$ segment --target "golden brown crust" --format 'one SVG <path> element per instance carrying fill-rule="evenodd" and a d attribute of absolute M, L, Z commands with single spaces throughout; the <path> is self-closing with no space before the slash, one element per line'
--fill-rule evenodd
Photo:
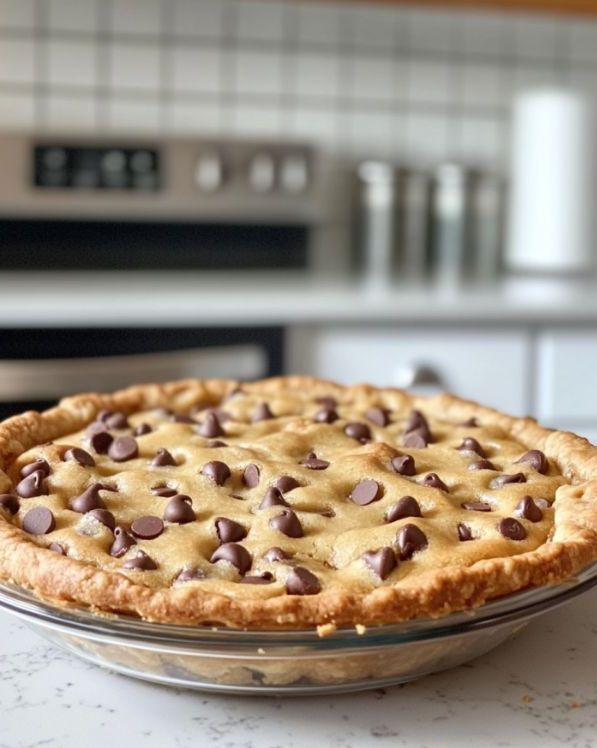
<path fill-rule="evenodd" d="M 367 385 L 347 387 L 308 377 L 282 377 L 243 385 L 243 390 L 269 397 L 290 389 L 310 390 L 325 396 L 349 392 L 356 397 L 389 391 L 408 408 L 417 408 L 456 423 L 475 416 L 506 431 L 528 449 L 541 449 L 571 484 L 561 486 L 556 493 L 554 530 L 550 539 L 535 550 L 521 554 L 479 561 L 468 567 L 451 566 L 402 579 L 399 585 L 382 586 L 364 595 L 336 589 L 309 596 L 235 597 L 203 591 L 198 584 L 154 590 L 117 572 L 105 570 L 49 551 L 35 543 L 27 534 L 0 516 L 0 575 L 57 602 L 72 602 L 100 610 L 141 616 L 147 620 L 181 623 L 210 623 L 249 628 L 299 628 L 324 624 L 349 625 L 386 623 L 415 617 L 438 616 L 482 603 L 491 598 L 524 588 L 565 580 L 597 557 L 597 449 L 573 434 L 544 429 L 531 419 L 517 419 L 447 394 L 428 398 L 414 397 L 397 390 L 378 390 Z M 183 410 L 200 401 L 216 404 L 238 385 L 230 380 L 190 380 L 159 385 L 136 386 L 110 395 L 88 394 L 64 399 L 59 406 L 40 414 L 29 412 L 0 423 L 0 492 L 10 490 L 12 483 L 6 471 L 19 455 L 35 446 L 84 428 L 101 409 L 121 410 L 127 413 L 160 406 Z"/>

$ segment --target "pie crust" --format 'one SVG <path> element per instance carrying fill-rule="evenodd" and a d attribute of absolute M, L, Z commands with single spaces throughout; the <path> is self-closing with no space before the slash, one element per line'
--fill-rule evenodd
<path fill-rule="evenodd" d="M 43 598 L 62 604 L 75 603 L 99 612 L 127 614 L 158 622 L 219 625 L 256 629 L 375 625 L 422 617 L 436 617 L 483 604 L 487 600 L 528 587 L 563 581 L 597 558 L 597 449 L 584 439 L 567 432 L 547 430 L 529 418 L 515 418 L 447 394 L 420 398 L 399 390 L 360 385 L 349 387 L 309 377 L 291 376 L 246 383 L 227 380 L 189 380 L 157 385 L 139 385 L 109 395 L 87 394 L 66 398 L 56 407 L 42 413 L 28 412 L 0 423 L 0 494 L 14 494 L 20 470 L 39 456 L 47 457 L 59 475 L 67 445 L 88 449 L 112 482 L 127 478 L 127 461 L 115 463 L 87 447 L 85 431 L 101 411 L 120 412 L 137 419 L 159 408 L 187 414 L 196 407 L 235 410 L 246 414 L 224 424 L 226 446 L 211 446 L 195 432 L 207 410 L 197 412 L 197 424 L 181 422 L 179 428 L 193 444 L 199 463 L 224 459 L 228 449 L 236 486 L 243 465 L 259 463 L 264 474 L 273 475 L 294 464 L 299 480 L 308 470 L 310 487 L 301 500 L 283 495 L 303 524 L 303 538 L 280 533 L 277 542 L 270 542 L 277 525 L 266 524 L 261 515 L 272 520 L 282 508 L 275 506 L 258 511 L 258 500 L 269 486 L 265 481 L 239 500 L 230 498 L 219 486 L 205 488 L 205 473 L 196 488 L 198 531 L 213 544 L 203 563 L 218 572 L 214 578 L 164 584 L 168 559 L 185 552 L 178 525 L 167 525 L 159 546 L 170 533 L 174 550 L 157 553 L 158 571 L 125 569 L 122 561 L 102 551 L 105 563 L 76 559 L 87 551 L 85 534 L 63 555 L 47 548 L 68 532 L 73 538 L 81 517 L 70 509 L 64 491 L 21 500 L 18 513 L 0 509 L 0 577 L 30 589 Z M 292 559 L 277 563 L 274 584 L 243 584 L 237 569 L 208 557 L 217 547 L 212 495 L 222 497 L 227 518 L 251 525 L 247 542 L 257 574 L 263 567 L 256 561 L 266 544 L 290 547 Z M 382 580 L 364 560 L 364 552 L 392 546 L 393 539 L 405 524 L 417 525 L 426 533 L 428 544 L 401 558 L 396 550 L 397 569 Z M 527 533 L 523 541 L 504 536 L 496 528 L 526 494 L 536 497 L 548 492 L 540 522 L 517 517 Z M 21 529 L 24 514 L 35 505 L 61 507 L 55 532 L 35 536 Z M 429 447 L 404 445 L 404 427 L 413 409 L 421 412 L 439 437 Z M 468 471 L 468 463 L 479 455 L 464 454 L 457 446 L 466 437 L 477 438 L 500 470 Z M 322 591 L 295 595 L 287 577 L 294 567 L 310 568 L 310 555 Z M 396 499 L 412 494 L 428 512 L 391 522 L 384 518 Z M 526 450 L 540 450 L 550 462 L 546 476 L 518 460 Z M 390 467 L 392 458 L 403 454 L 413 456 L 418 469 L 414 476 L 397 475 Z M 455 530 L 464 515 L 478 522 L 480 537 L 464 543 Z M 326 397 L 336 399 L 339 417 L 330 423 L 312 417 Z M 329 471 L 305 468 L 306 445 L 316 443 L 317 458 L 330 461 Z M 529 479 L 526 483 L 489 488 L 496 476 L 519 470 Z M 246 413 L 258 403 L 270 403 L 274 417 L 253 425 Z M 355 420 L 370 425 L 373 438 L 360 441 L 343 430 Z M 497 497 L 490 513 L 462 510 L 468 491 L 471 502 Z M 390 423 L 384 426 L 370 422 L 363 414 L 372 408 L 390 411 Z M 140 445 L 140 458 L 132 458 L 141 476 L 151 469 L 162 478 L 161 468 L 146 468 L 147 456 Z M 173 468 L 193 479 L 199 472 L 191 460 Z M 158 541 L 138 539 L 138 548 L 127 551 L 129 560 Z M 377 497 L 369 484 L 355 494 L 356 485 L 373 477 L 382 487 Z M 447 491 L 423 480 L 432 471 L 438 473 Z M 109 499 L 117 504 L 127 500 L 126 485 Z M 77 465 L 78 487 L 90 468 Z M 236 501 L 240 511 L 236 517 L 227 509 Z M 480 428 L 465 426 L 469 419 L 477 419 Z M 202 490 L 208 510 L 202 511 Z M 164 443 L 175 452 L 176 444 Z"/>

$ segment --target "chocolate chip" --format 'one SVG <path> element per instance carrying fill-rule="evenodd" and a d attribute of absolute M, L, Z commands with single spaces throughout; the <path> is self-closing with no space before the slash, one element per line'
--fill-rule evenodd
<path fill-rule="evenodd" d="M 154 467 L 175 466 L 177 465 L 176 461 L 168 450 L 164 448 L 159 448 L 156 453 L 150 464 Z"/>
<path fill-rule="evenodd" d="M 313 417 L 316 422 L 330 424 L 334 423 L 339 417 L 335 409 L 333 408 L 327 408 L 323 407 L 315 413 Z"/>
<path fill-rule="evenodd" d="M 44 535 L 52 532 L 55 528 L 55 519 L 52 513 L 47 507 L 41 506 L 37 506 L 27 512 L 23 519 L 22 526 L 25 531 L 34 535 Z"/>
<path fill-rule="evenodd" d="M 397 566 L 398 564 L 394 551 L 391 547 L 383 547 L 376 551 L 366 551 L 361 557 L 365 563 L 380 579 L 385 580 Z"/>
<path fill-rule="evenodd" d="M 475 417 L 471 417 L 460 424 L 461 427 L 475 428 L 479 427 L 479 422 L 477 418 Z"/>
<path fill-rule="evenodd" d="M 65 556 L 66 554 L 66 548 L 62 545 L 58 543 L 54 542 L 47 546 L 49 550 Z"/>
<path fill-rule="evenodd" d="M 383 490 L 379 483 L 372 479 L 364 479 L 357 484 L 353 489 L 350 495 L 351 500 L 355 503 L 361 506 L 365 506 L 378 500 L 383 496 Z"/>
<path fill-rule="evenodd" d="M 209 410 L 205 415 L 203 422 L 198 428 L 198 432 L 201 436 L 212 439 L 224 435 L 225 432 L 216 414 Z"/>
<path fill-rule="evenodd" d="M 408 517 L 422 517 L 420 506 L 414 497 L 410 496 L 402 496 L 388 511 L 385 518 L 387 523 L 390 523 Z"/>
<path fill-rule="evenodd" d="M 136 458 L 138 455 L 138 446 L 136 440 L 131 436 L 121 436 L 123 437 L 118 437 L 113 441 L 108 449 L 108 456 L 113 460 L 117 462 L 124 462 Z"/>
<path fill-rule="evenodd" d="M 525 463 L 529 464 L 534 469 L 541 474 L 546 474 L 549 468 L 549 463 L 544 453 L 539 450 L 530 450 L 523 455 L 517 460 L 516 464 Z"/>
<path fill-rule="evenodd" d="M 102 483 L 94 483 L 86 488 L 81 494 L 71 500 L 70 507 L 73 511 L 84 514 L 94 509 L 105 509 L 105 504 L 98 492 L 103 489 Z"/>
<path fill-rule="evenodd" d="M 357 440 L 363 442 L 371 439 L 371 432 L 368 425 L 360 422 L 349 422 L 344 428 L 344 433 L 349 437 Z"/>
<path fill-rule="evenodd" d="M 113 514 L 106 509 L 101 508 L 91 509 L 88 514 L 93 517 L 102 524 L 110 529 L 110 530 L 114 531 L 116 524 L 115 518 Z"/>
<path fill-rule="evenodd" d="M 117 411 L 112 413 L 101 419 L 106 425 L 110 429 L 115 429 L 117 430 L 129 428 L 129 424 L 126 416 L 122 413 Z"/>
<path fill-rule="evenodd" d="M 461 542 L 469 541 L 473 539 L 473 535 L 470 527 L 463 523 L 458 523 L 457 527 L 458 537 Z"/>
<path fill-rule="evenodd" d="M 19 501 L 17 496 L 13 494 L 0 494 L 0 508 L 5 510 L 14 515 L 19 511 Z"/>
<path fill-rule="evenodd" d="M 457 449 L 460 451 L 473 452 L 483 458 L 487 457 L 486 456 L 486 452 L 477 440 L 471 437 L 465 437 Z"/>
<path fill-rule="evenodd" d="M 164 530 L 164 525 L 162 520 L 158 517 L 149 515 L 135 519 L 131 525 L 131 530 L 134 536 L 140 539 L 150 540 L 156 538 L 161 535 Z"/>
<path fill-rule="evenodd" d="M 415 462 L 412 456 L 408 455 L 399 455 L 391 459 L 391 465 L 394 471 L 399 474 L 405 476 L 413 476 L 416 472 Z"/>
<path fill-rule="evenodd" d="M 170 415 L 170 420 L 176 423 L 196 424 L 196 420 L 189 415 L 184 413 L 177 412 Z"/>
<path fill-rule="evenodd" d="M 491 489 L 495 489 L 503 487 L 505 485 L 509 484 L 526 483 L 526 476 L 522 473 L 517 473 L 515 474 L 503 474 L 498 476 L 492 480 L 489 485 Z"/>
<path fill-rule="evenodd" d="M 206 448 L 215 448 L 226 447 L 229 445 L 228 444 L 220 440 L 209 440 L 205 445 Z"/>
<path fill-rule="evenodd" d="M 323 470 L 329 467 L 329 462 L 325 460 L 318 458 L 315 452 L 310 452 L 300 463 L 305 467 L 309 469 L 316 470 Z"/>
<path fill-rule="evenodd" d="M 158 568 L 158 566 L 154 560 L 143 551 L 139 550 L 134 558 L 128 560 L 123 564 L 123 568 L 127 569 L 142 570 L 154 570 Z"/>
<path fill-rule="evenodd" d="M 479 501 L 474 501 L 470 502 L 462 502 L 461 505 L 462 508 L 469 511 L 490 512 L 492 511 L 492 506 L 487 503 Z"/>
<path fill-rule="evenodd" d="M 256 487 L 259 483 L 260 479 L 260 471 L 258 466 L 254 464 L 250 464 L 245 467 L 243 472 L 242 479 L 243 484 L 248 488 L 252 488 Z"/>
<path fill-rule="evenodd" d="M 99 454 L 106 454 L 113 442 L 113 437 L 108 431 L 102 430 L 104 431 L 99 431 L 91 435 L 90 440 L 90 444 L 94 451 Z"/>
<path fill-rule="evenodd" d="M 288 493 L 301 485 L 296 479 L 291 476 L 287 475 L 283 475 L 278 478 L 273 484 L 273 486 L 283 493 Z"/>
<path fill-rule="evenodd" d="M 447 485 L 441 480 L 437 474 L 432 472 L 426 475 L 423 479 L 422 484 L 429 487 L 433 487 L 448 493 L 449 489 Z"/>
<path fill-rule="evenodd" d="M 491 470 L 495 471 L 496 469 L 493 463 L 486 459 L 482 459 L 475 461 L 471 462 L 468 466 L 468 470 L 472 471 L 483 470 Z"/>
<path fill-rule="evenodd" d="M 236 543 L 227 543 L 218 547 L 212 555 L 210 559 L 211 563 L 215 563 L 219 561 L 224 561 L 229 563 L 236 567 L 242 576 L 250 569 L 252 562 L 251 556 L 247 550 L 243 546 Z"/>
<path fill-rule="evenodd" d="M 110 555 L 117 558 L 123 556 L 130 547 L 136 544 L 136 540 L 128 533 L 124 527 L 120 526 L 116 526 L 114 530 L 114 540 L 109 551 Z"/>
<path fill-rule="evenodd" d="M 290 509 L 283 509 L 280 514 L 270 519 L 268 524 L 271 528 L 280 532 L 289 537 L 298 538 L 303 536 L 303 529 L 300 521 L 296 514 Z"/>
<path fill-rule="evenodd" d="M 378 426 L 383 427 L 387 426 L 390 422 L 390 410 L 385 408 L 377 407 L 373 407 L 366 410 L 365 416 L 368 420 Z"/>
<path fill-rule="evenodd" d="M 76 461 L 80 466 L 87 467 L 94 467 L 96 463 L 93 457 L 86 451 L 78 447 L 74 447 L 67 450 L 64 455 L 64 461 Z"/>
<path fill-rule="evenodd" d="M 205 573 L 201 569 L 197 568 L 190 568 L 181 570 L 177 576 L 175 581 L 180 582 L 185 582 L 199 580 L 205 578 Z"/>
<path fill-rule="evenodd" d="M 273 419 L 274 415 L 269 406 L 266 402 L 262 402 L 255 409 L 252 416 L 252 422 L 258 422 Z"/>
<path fill-rule="evenodd" d="M 498 526 L 499 532 L 506 538 L 517 541 L 525 539 L 527 535 L 525 528 L 519 521 L 510 517 L 508 517 L 501 520 Z"/>
<path fill-rule="evenodd" d="M 208 477 L 214 481 L 218 486 L 222 486 L 230 478 L 231 474 L 229 467 L 226 463 L 219 461 L 210 461 L 204 465 L 201 471 L 202 475 Z"/>
<path fill-rule="evenodd" d="M 288 554 L 282 549 L 278 547 L 273 547 L 264 552 L 263 558 L 273 563 L 283 561 L 289 558 Z"/>
<path fill-rule="evenodd" d="M 182 494 L 176 494 L 170 500 L 164 509 L 163 519 L 169 522 L 179 524 L 184 524 L 192 522 L 196 519 L 192 506 L 192 501 L 189 496 Z"/>
<path fill-rule="evenodd" d="M 261 510 L 277 505 L 284 506 L 288 507 L 289 505 L 285 500 L 280 490 L 272 486 L 266 492 L 262 500 L 259 505 L 259 509 Z"/>
<path fill-rule="evenodd" d="M 543 520 L 543 513 L 540 507 L 535 502 L 532 497 L 527 495 L 521 499 L 516 508 L 516 514 L 534 523 Z"/>
<path fill-rule="evenodd" d="M 36 470 L 28 475 L 19 482 L 16 487 L 16 493 L 23 498 L 31 498 L 48 494 L 45 485 L 45 475 L 43 470 Z"/>
<path fill-rule="evenodd" d="M 273 582 L 274 578 L 271 573 L 267 571 L 258 576 L 244 576 L 240 583 L 249 584 L 258 584 L 256 585 L 265 584 L 269 584 Z"/>
<path fill-rule="evenodd" d="M 24 478 L 30 475 L 34 472 L 41 471 L 44 478 L 48 476 L 51 472 L 50 466 L 46 460 L 42 458 L 37 458 L 35 461 L 24 466 L 20 471 L 20 475 Z"/>
<path fill-rule="evenodd" d="M 317 402 L 324 407 L 330 409 L 336 408 L 338 404 L 337 399 L 332 396 L 324 396 L 316 398 L 316 402 Z"/>
<path fill-rule="evenodd" d="M 146 423 L 142 423 L 135 427 L 133 431 L 133 435 L 137 437 L 145 435 L 152 432 L 152 429 L 150 425 Z"/>
<path fill-rule="evenodd" d="M 425 548 L 428 544 L 427 537 L 417 525 L 413 524 L 407 524 L 400 528 L 397 534 L 396 541 L 399 552 L 399 556 L 401 560 L 408 560 L 417 552 Z"/>
<path fill-rule="evenodd" d="M 418 410 L 412 410 L 409 415 L 407 419 L 406 423 L 404 427 L 404 433 L 408 433 L 408 432 L 422 428 L 429 429 L 428 421 L 424 415 Z"/>
<path fill-rule="evenodd" d="M 166 486 L 156 487 L 151 489 L 152 493 L 159 496 L 164 497 L 171 497 L 176 495 L 177 493 L 176 489 L 170 488 Z"/>
<path fill-rule="evenodd" d="M 286 580 L 286 593 L 293 595 L 312 595 L 320 592 L 321 586 L 316 576 L 303 567 L 298 566 L 290 570 Z"/>
<path fill-rule="evenodd" d="M 408 448 L 417 449 L 423 449 L 427 447 L 430 441 L 424 431 L 415 430 L 405 435 L 403 439 L 403 446 Z"/>
<path fill-rule="evenodd" d="M 233 520 L 222 517 L 215 518 L 216 531 L 219 539 L 222 544 L 237 542 L 243 539 L 247 536 L 247 531 L 245 527 Z"/>
<path fill-rule="evenodd" d="M 536 498 L 535 501 L 536 505 L 542 509 L 546 509 L 551 507 L 553 503 L 550 499 L 544 498 Z"/>

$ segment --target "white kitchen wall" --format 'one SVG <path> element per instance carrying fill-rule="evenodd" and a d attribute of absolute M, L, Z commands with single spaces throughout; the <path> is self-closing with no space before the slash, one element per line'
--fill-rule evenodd
<path fill-rule="evenodd" d="M 597 89 L 597 22 L 550 16 L 504 15 L 495 12 L 423 10 L 408 6 L 320 2 L 269 2 L 253 0 L 0 0 L 0 129 L 24 128 L 39 131 L 137 131 L 163 133 L 247 135 L 311 139 L 339 152 L 357 156 L 394 156 L 415 162 L 454 157 L 483 164 L 500 164 L 506 149 L 509 105 L 515 92 L 532 85 L 556 83 Z"/>

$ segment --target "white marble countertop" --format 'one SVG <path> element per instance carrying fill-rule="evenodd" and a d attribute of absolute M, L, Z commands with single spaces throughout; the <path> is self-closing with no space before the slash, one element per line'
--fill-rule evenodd
<path fill-rule="evenodd" d="M 411 748 L 462 748 L 463 744 L 479 748 L 548 748 L 555 746 L 594 748 L 597 744 L 597 589 L 537 619 L 513 640 L 473 663 L 402 686 L 357 694 L 282 699 L 259 697 L 221 696 L 169 689 L 111 674 L 57 650 L 8 615 L 0 612 L 0 748 L 105 748 L 111 746 L 154 748 L 192 748 L 210 746 L 221 748 L 358 748 L 407 746 Z"/>

